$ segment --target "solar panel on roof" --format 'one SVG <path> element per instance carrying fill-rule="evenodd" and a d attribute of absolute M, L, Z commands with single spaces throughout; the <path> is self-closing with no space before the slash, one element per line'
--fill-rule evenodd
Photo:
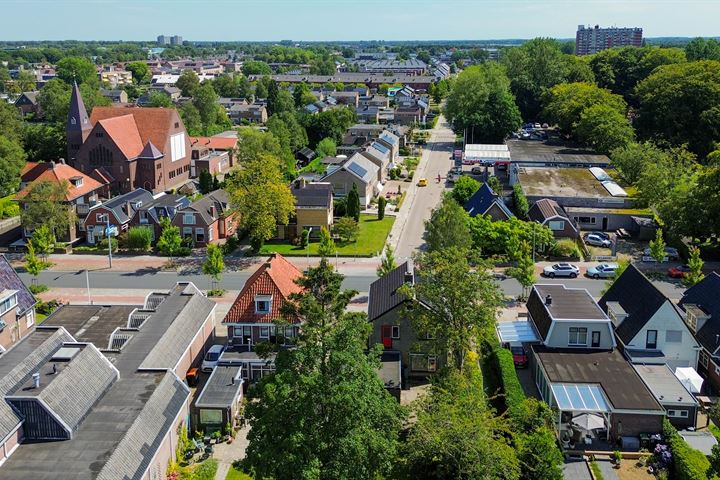
<path fill-rule="evenodd" d="M 348 167 L 349 170 L 357 175 L 362 178 L 367 174 L 367 170 L 358 164 L 354 162 L 352 162 Z"/>
<path fill-rule="evenodd" d="M 373 146 L 376 149 L 382 152 L 383 153 L 388 153 L 389 151 L 389 149 L 383 145 L 378 143 L 374 143 Z"/>

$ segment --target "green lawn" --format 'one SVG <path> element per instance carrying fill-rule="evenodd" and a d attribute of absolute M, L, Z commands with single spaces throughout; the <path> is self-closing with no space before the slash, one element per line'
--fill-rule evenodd
<path fill-rule="evenodd" d="M 236 468 L 231 467 L 228 472 L 227 477 L 226 475 L 226 480 L 252 480 L 252 477 L 243 472 L 240 471 L 235 469 Z"/>
<path fill-rule="evenodd" d="M 362 256 L 369 257 L 379 254 L 383 249 L 388 235 L 395 220 L 394 216 L 387 216 L 382 220 L 378 220 L 376 215 L 361 215 L 360 220 L 360 231 L 357 243 L 342 244 L 336 243 L 338 255 L 343 256 Z M 302 256 L 307 255 L 308 249 L 293 245 L 288 241 L 270 241 L 264 245 L 261 251 L 262 255 L 273 253 L 279 253 L 285 256 Z M 309 254 L 316 257 L 319 244 L 319 241 L 312 241 L 309 246 Z"/>

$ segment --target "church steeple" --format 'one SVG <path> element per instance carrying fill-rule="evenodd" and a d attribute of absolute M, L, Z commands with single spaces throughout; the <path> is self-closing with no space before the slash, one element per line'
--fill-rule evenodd
<path fill-rule="evenodd" d="M 92 128 L 80 91 L 76 82 L 73 83 L 66 129 L 66 133 L 68 150 L 68 160 L 71 161 L 75 158 L 80 146 L 84 143 Z"/>

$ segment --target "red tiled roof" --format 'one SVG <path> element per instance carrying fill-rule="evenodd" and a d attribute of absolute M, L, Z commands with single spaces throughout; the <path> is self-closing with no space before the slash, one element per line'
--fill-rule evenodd
<path fill-rule="evenodd" d="M 268 261 L 264 264 L 249 278 L 225 317 L 222 323 L 270 323 L 281 317 L 280 311 L 283 301 L 287 300 L 291 294 L 301 292 L 302 288 L 294 282 L 303 275 L 298 269 L 282 256 L 278 254 L 273 254 Z M 255 314 L 255 295 L 273 295 L 269 314 Z"/>
<path fill-rule="evenodd" d="M 144 146 L 149 140 L 162 152 L 165 154 L 165 149 L 170 130 L 174 122 L 182 122 L 174 108 L 150 108 L 128 107 L 94 107 L 90 119 L 93 126 L 98 122 L 102 120 L 129 115 L 133 115 L 135 122 L 137 131 L 140 137 L 141 143 Z M 137 153 L 141 152 L 141 148 Z"/>
<path fill-rule="evenodd" d="M 237 143 L 237 139 L 232 137 L 190 137 L 191 146 L 194 147 L 204 146 L 211 149 L 222 150 L 229 150 L 234 149 Z"/>
<path fill-rule="evenodd" d="M 143 143 L 141 140 L 137 125 L 133 115 L 127 114 L 122 116 L 100 120 L 98 122 L 112 139 L 117 146 L 128 159 L 132 159 L 137 157 L 143 149 Z"/>
<path fill-rule="evenodd" d="M 69 186 L 65 201 L 72 201 L 95 190 L 102 188 L 103 184 L 87 175 L 66 164 L 49 162 L 28 162 L 23 169 L 21 177 L 22 182 L 32 183 L 15 196 L 16 199 L 22 199 L 27 195 L 33 183 L 46 181 L 48 182 L 59 183 L 63 181 L 69 181 Z M 82 185 L 75 187 L 71 179 L 77 177 L 83 177 Z"/>

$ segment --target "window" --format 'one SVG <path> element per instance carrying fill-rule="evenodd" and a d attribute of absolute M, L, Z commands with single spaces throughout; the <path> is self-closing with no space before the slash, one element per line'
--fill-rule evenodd
<path fill-rule="evenodd" d="M 392 330 L 391 334 L 393 339 L 399 339 L 400 337 L 400 327 L 396 325 L 394 326 L 392 326 Z"/>
<path fill-rule="evenodd" d="M 272 297 L 271 295 L 255 295 L 255 314 L 266 314 L 270 312 Z"/>
<path fill-rule="evenodd" d="M 600 337 L 601 335 L 600 331 L 593 331 L 592 333 L 591 346 L 596 348 L 600 346 Z"/>
<path fill-rule="evenodd" d="M 181 133 L 171 136 L 171 160 L 173 162 L 186 156 L 185 133 Z"/>
<path fill-rule="evenodd" d="M 193 232 L 193 231 L 192 227 L 183 227 L 183 237 L 185 238 L 189 237 L 192 238 Z"/>
<path fill-rule="evenodd" d="M 107 222 L 106 221 L 105 214 L 97 213 L 96 214 L 96 222 L 101 223 Z"/>
<path fill-rule="evenodd" d="M 176 171 L 172 170 L 168 173 L 168 177 L 170 178 L 174 178 L 175 176 L 175 172 Z"/>
<path fill-rule="evenodd" d="M 93 149 L 88 153 L 89 161 L 91 166 L 111 166 L 113 162 L 113 152 L 109 149 L 103 145 L 99 145 Z"/>
<path fill-rule="evenodd" d="M 267 326 L 261 326 L 260 329 L 260 338 L 267 339 L 269 338 L 270 334 L 270 328 Z"/>
<path fill-rule="evenodd" d="M 709 361 L 709 357 L 705 350 L 701 350 L 699 357 L 699 365 L 707 369 L 708 367 Z"/>
<path fill-rule="evenodd" d="M 32 309 L 27 312 L 26 317 L 26 328 L 30 328 L 34 325 L 35 321 L 35 313 L 33 309 Z"/>
<path fill-rule="evenodd" d="M 208 228 L 208 241 L 212 241 L 213 239 L 213 230 L 212 228 Z"/>
<path fill-rule="evenodd" d="M 437 367 L 437 358 L 435 355 L 421 354 L 410 354 L 411 370 L 415 371 L 428 372 L 432 372 L 436 371 Z"/>
<path fill-rule="evenodd" d="M 195 224 L 195 215 L 191 213 L 184 213 L 183 216 L 183 222 L 184 224 L 193 225 Z"/>
<path fill-rule="evenodd" d="M 234 327 L 233 330 L 233 337 L 242 337 L 243 335 L 243 327 Z"/>
<path fill-rule="evenodd" d="M 656 349 L 657 347 L 657 330 L 648 330 L 647 332 L 646 343 L 646 348 L 649 349 Z"/>
<path fill-rule="evenodd" d="M 569 337 L 568 346 L 587 346 L 587 328 L 573 327 L 569 327 Z"/>
<path fill-rule="evenodd" d="M 574 217 L 575 221 L 580 223 L 589 224 L 595 224 L 596 222 L 596 217 L 582 216 L 580 217 Z"/>
<path fill-rule="evenodd" d="M 667 413 L 668 417 L 683 418 L 688 418 L 689 414 L 687 410 L 668 410 Z"/>
<path fill-rule="evenodd" d="M 174 127 L 175 128 L 179 128 L 179 122 L 175 122 Z"/>
<path fill-rule="evenodd" d="M 17 296 L 18 295 L 14 294 L 0 302 L 0 315 L 4 315 L 6 313 L 11 309 L 17 305 Z"/>
<path fill-rule="evenodd" d="M 95 136 L 98 138 L 103 138 L 104 136 L 104 132 L 96 132 Z"/>
<path fill-rule="evenodd" d="M 565 226 L 565 222 L 563 221 L 549 221 L 548 224 L 549 228 L 554 231 L 560 231 L 564 230 Z"/>
<path fill-rule="evenodd" d="M 682 341 L 682 331 L 678 330 L 670 330 L 666 331 L 666 342 L 669 343 L 681 343 Z"/>
<path fill-rule="evenodd" d="M 156 169 L 159 170 L 162 168 L 162 164 L 160 163 L 159 162 L 156 166 Z"/>
<path fill-rule="evenodd" d="M 202 228 L 196 228 L 195 232 L 196 242 L 205 242 L 205 230 Z"/>

